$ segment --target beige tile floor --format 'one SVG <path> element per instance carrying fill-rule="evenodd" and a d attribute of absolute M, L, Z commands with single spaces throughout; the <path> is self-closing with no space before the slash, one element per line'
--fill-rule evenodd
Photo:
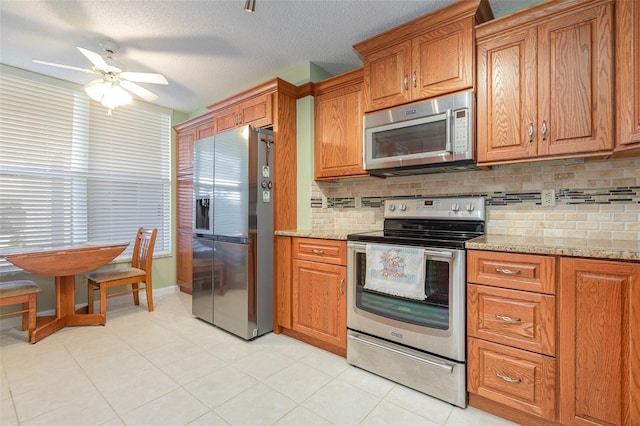
<path fill-rule="evenodd" d="M 0 321 L 1 398 L 0 425 L 62 425 L 66 426 L 81 425 L 344 425 L 506 426 L 512 424 L 471 407 L 463 410 L 349 365 L 345 359 L 282 335 L 268 334 L 248 343 L 191 316 L 191 297 L 182 293 L 165 291 L 154 298 L 156 311 L 151 313 L 130 303 L 128 299 L 110 299 L 106 326 L 66 328 L 33 345 L 26 343 L 26 334 L 17 328 L 17 322 Z"/>

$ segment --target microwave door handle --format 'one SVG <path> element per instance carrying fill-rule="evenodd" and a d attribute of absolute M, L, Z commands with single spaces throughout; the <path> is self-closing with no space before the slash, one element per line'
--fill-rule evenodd
<path fill-rule="evenodd" d="M 453 149 L 452 145 L 451 140 L 453 134 L 453 130 L 452 128 L 453 124 L 452 115 L 452 111 L 451 109 L 447 109 L 446 114 L 445 133 L 446 131 L 446 142 L 445 149 L 448 153 L 453 154 Z"/>

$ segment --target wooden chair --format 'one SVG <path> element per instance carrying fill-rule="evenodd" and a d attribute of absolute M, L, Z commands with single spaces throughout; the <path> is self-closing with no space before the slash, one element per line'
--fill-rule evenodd
<path fill-rule="evenodd" d="M 106 315 L 106 298 L 124 294 L 133 293 L 134 304 L 139 306 L 139 291 L 146 290 L 147 303 L 149 312 L 153 312 L 152 277 L 152 264 L 153 252 L 158 229 L 145 229 L 141 227 L 138 230 L 133 252 L 131 266 L 93 271 L 85 275 L 88 281 L 88 312 L 93 314 L 94 306 L 94 290 L 100 290 L 100 314 Z M 115 287 L 128 286 L 132 287 L 116 292 L 108 292 L 107 290 Z M 145 285 L 140 286 L 141 282 Z"/>
<path fill-rule="evenodd" d="M 4 306 L 21 304 L 21 310 L 16 310 L 0 314 L 0 317 L 22 313 L 22 330 L 28 330 L 28 338 L 30 343 L 35 343 L 35 338 L 34 333 L 36 326 L 36 296 L 40 289 L 33 281 L 27 280 L 15 280 L 17 281 L 0 282 L 0 306 Z"/>

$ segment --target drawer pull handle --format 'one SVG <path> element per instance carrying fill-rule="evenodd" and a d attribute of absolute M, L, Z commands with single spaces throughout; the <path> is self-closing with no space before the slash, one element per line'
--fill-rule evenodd
<path fill-rule="evenodd" d="M 320 254 L 320 255 L 324 254 L 324 250 L 320 249 L 312 249 L 312 252 L 315 254 Z"/>
<path fill-rule="evenodd" d="M 517 378 L 515 379 L 500 373 L 501 372 L 496 372 L 496 376 L 507 382 L 512 383 L 521 383 L 521 379 Z"/>
<path fill-rule="evenodd" d="M 500 314 L 495 314 L 495 316 L 496 318 L 506 322 L 510 322 L 514 323 L 517 322 L 521 322 L 521 319 L 519 318 L 512 318 L 508 316 L 498 315 Z"/>
<path fill-rule="evenodd" d="M 520 274 L 521 271 L 519 270 L 512 270 L 504 268 L 496 268 L 495 270 L 496 272 L 505 274 L 510 275 L 515 275 Z"/>

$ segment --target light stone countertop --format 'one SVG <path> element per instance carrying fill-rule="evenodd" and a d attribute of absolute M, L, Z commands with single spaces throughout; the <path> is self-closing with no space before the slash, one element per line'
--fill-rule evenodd
<path fill-rule="evenodd" d="M 554 255 L 577 257 L 640 261 L 640 241 L 626 240 L 615 240 L 572 238 L 509 236 L 505 235 L 486 235 L 467 241 L 465 245 L 466 249 L 472 249 L 524 253 Z"/>
<path fill-rule="evenodd" d="M 293 230 L 278 230 L 273 234 L 281 236 L 299 237 L 325 239 L 342 240 L 347 240 L 347 233 L 333 232 L 322 232 L 306 230 L 307 231 Z"/>
<path fill-rule="evenodd" d="M 549 255 L 620 260 L 640 261 L 640 241 L 626 240 L 615 240 L 572 238 L 515 236 L 488 234 L 466 242 L 465 249 L 472 249 Z M 295 237 L 341 240 L 346 240 L 348 234 L 343 232 L 323 232 L 307 230 L 275 230 L 275 235 Z"/>

